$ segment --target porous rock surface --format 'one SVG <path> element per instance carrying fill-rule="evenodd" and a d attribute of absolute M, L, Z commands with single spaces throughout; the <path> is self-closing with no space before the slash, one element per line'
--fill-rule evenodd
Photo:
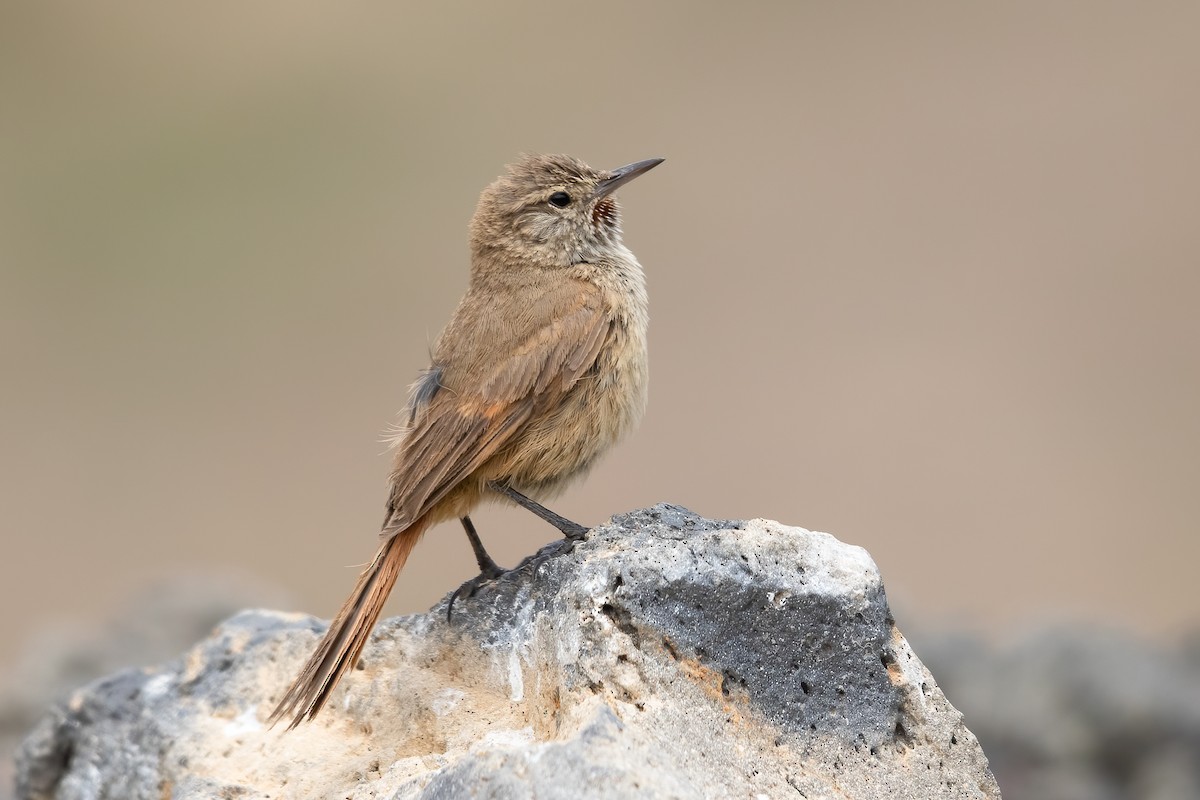
<path fill-rule="evenodd" d="M 180 659 L 157 668 L 122 672 L 81 689 L 40 721 L 17 755 L 17 793 L 20 798 L 724 798 L 998 798 L 1000 794 L 978 743 L 893 624 L 876 567 L 866 552 L 825 535 L 766 521 L 715 522 L 671 505 L 616 516 L 578 545 L 551 544 L 528 564 L 458 603 L 448 623 L 444 601 L 428 613 L 386 620 L 318 719 L 289 733 L 262 723 L 321 633 L 325 623 L 306 616 L 249 610 L 232 618 Z"/>

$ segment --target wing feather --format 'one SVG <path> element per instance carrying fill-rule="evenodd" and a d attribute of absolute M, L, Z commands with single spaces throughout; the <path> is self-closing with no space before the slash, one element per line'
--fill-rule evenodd
<path fill-rule="evenodd" d="M 481 308 L 469 292 L 435 351 L 433 372 L 447 391 L 424 393 L 410 405 L 410 423 L 399 443 L 387 516 L 381 535 L 387 537 L 412 524 L 504 446 L 532 420 L 556 406 L 556 401 L 593 367 L 612 324 L 597 289 L 591 283 L 569 282 L 531 306 L 493 301 L 491 308 Z M 443 346 L 452 333 L 454 342 Z M 496 360 L 495 353 L 508 354 Z"/>

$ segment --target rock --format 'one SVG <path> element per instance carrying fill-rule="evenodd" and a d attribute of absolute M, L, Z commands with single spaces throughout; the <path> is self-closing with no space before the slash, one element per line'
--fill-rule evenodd
<path fill-rule="evenodd" d="M 0 794 L 0 800 L 10 800 L 14 777 L 10 754 L 51 704 L 64 698 L 81 685 L 109 673 L 138 664 L 151 663 L 170 658 L 210 632 L 222 619 L 251 604 L 289 602 L 285 593 L 245 574 L 223 571 L 191 571 L 174 573 L 137 592 L 106 622 L 91 625 L 59 623 L 40 630 L 26 642 L 16 663 L 0 677 Z"/>
<path fill-rule="evenodd" d="M 999 792 L 978 743 L 893 624 L 877 570 L 867 553 L 828 536 L 767 521 L 711 522 L 677 507 L 663 505 L 615 518 L 572 550 L 564 541 L 550 545 L 521 568 L 458 603 L 448 623 L 444 601 L 429 613 L 386 620 L 319 718 L 289 733 L 262 723 L 325 627 L 313 618 L 259 611 L 241 612 L 179 660 L 154 669 L 129 670 L 92 684 L 49 712 L 26 739 L 17 759 L 20 798 L 209 798 L 213 797 L 562 798 L 620 797 L 999 798 Z"/>
<path fill-rule="evenodd" d="M 930 635 L 917 637 L 923 654 L 987 748 L 995 773 L 1010 795 L 1054 800 L 1195 800 L 1200 797 L 1200 662 L 1194 655 L 1199 637 L 1176 648 L 1155 645 L 1126 634 L 1074 624 L 1036 632 L 1001 647 L 965 635 Z"/>

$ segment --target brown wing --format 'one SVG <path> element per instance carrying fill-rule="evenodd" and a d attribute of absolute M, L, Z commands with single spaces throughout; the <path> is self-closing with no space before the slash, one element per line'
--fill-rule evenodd
<path fill-rule="evenodd" d="M 544 292 L 498 289 L 468 292 L 435 348 L 434 364 L 414 393 L 407 430 L 401 443 L 393 476 L 388 518 L 380 535 L 389 536 L 413 523 L 501 448 L 593 366 L 611 323 L 598 289 L 589 283 L 571 280 Z"/>

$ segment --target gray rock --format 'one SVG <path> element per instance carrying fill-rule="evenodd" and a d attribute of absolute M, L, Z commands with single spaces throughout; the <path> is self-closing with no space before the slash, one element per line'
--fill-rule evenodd
<path fill-rule="evenodd" d="M 968 636 L 918 636 L 922 653 L 986 747 L 996 774 L 1009 795 L 1047 800 L 1197 800 L 1200 796 L 1200 660 L 1195 659 L 1195 639 L 1176 648 L 1155 645 L 1126 634 L 1076 624 L 1041 631 L 1000 647 Z"/>
<path fill-rule="evenodd" d="M 580 798 L 603 797 L 999 798 L 999 792 L 978 743 L 893 624 L 877 570 L 867 553 L 827 536 L 766 521 L 712 522 L 675 507 L 662 505 L 616 518 L 572 550 L 564 543 L 551 544 L 529 563 L 456 605 L 453 621 L 447 622 L 444 601 L 428 614 L 386 620 L 320 717 L 292 732 L 266 729 L 262 722 L 325 626 L 313 618 L 257 611 L 239 613 L 180 659 L 155 669 L 124 671 L 81 690 L 42 719 L 19 752 L 17 784 L 20 798 L 310 798 Z"/>
<path fill-rule="evenodd" d="M 109 673 L 138 664 L 153 663 L 172 657 L 209 633 L 223 619 L 243 608 L 264 603 L 288 603 L 287 594 L 245 574 L 220 571 L 173 573 L 138 592 L 106 622 L 89 624 L 60 622 L 38 631 L 23 647 L 18 661 L 0 676 L 0 800 L 11 800 L 14 775 L 11 754 L 50 705 L 69 696 L 76 688 Z"/>

